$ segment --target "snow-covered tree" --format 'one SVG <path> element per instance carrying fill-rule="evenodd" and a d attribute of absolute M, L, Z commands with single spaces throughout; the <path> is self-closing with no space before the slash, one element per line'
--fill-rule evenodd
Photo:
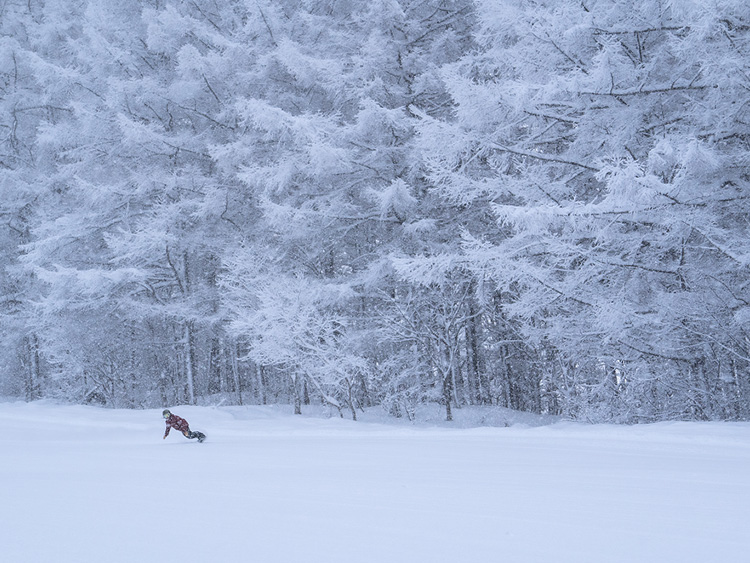
<path fill-rule="evenodd" d="M 468 232 L 459 261 L 482 278 L 490 276 L 508 299 L 503 311 L 523 322 L 526 344 L 541 350 L 542 384 L 564 395 L 565 411 L 575 415 L 632 419 L 666 416 L 720 416 L 713 398 L 722 392 L 733 396 L 739 388 L 727 366 L 747 362 L 744 328 L 736 317 L 745 307 L 743 264 L 747 252 L 746 197 L 746 124 L 742 93 L 747 87 L 748 22 L 741 2 L 667 4 L 646 0 L 628 6 L 615 2 L 516 2 L 477 2 L 482 49 L 443 69 L 455 106 L 455 117 L 443 121 L 424 116 L 420 130 L 431 179 L 443 198 L 461 205 L 484 205 L 498 217 L 495 230 Z"/>
<path fill-rule="evenodd" d="M 746 418 L 750 415 L 747 265 L 748 16 L 741 0 L 621 3 L 614 0 L 430 0 L 260 1 L 10 2 L 0 4 L 0 344 L 3 358 L 0 391 L 32 398 L 56 393 L 72 400 L 131 406 L 198 401 L 216 393 L 230 401 L 316 401 L 355 412 L 358 406 L 380 403 L 392 413 L 411 417 L 418 402 L 441 401 L 447 413 L 466 404 L 493 404 L 591 419 Z"/>

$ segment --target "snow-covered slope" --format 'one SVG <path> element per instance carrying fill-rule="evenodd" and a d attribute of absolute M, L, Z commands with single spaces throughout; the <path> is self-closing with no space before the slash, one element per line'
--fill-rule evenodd
<path fill-rule="evenodd" d="M 113 411 L 98 408 L 0 402 L 0 560 L 16 563 L 159 562 L 357 563 L 622 562 L 715 562 L 748 560 L 750 549 L 750 424 L 677 423 L 635 427 L 584 426 L 567 423 L 455 429 L 426 425 L 415 426 L 291 416 L 275 408 L 253 407 L 239 408 L 176 407 L 172 409 L 210 437 L 201 445 L 174 432 L 164 441 L 160 411 Z"/>

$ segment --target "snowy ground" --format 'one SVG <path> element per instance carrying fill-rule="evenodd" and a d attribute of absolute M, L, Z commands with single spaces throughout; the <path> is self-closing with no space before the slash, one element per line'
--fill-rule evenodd
<path fill-rule="evenodd" d="M 115 411 L 96 408 L 0 402 L 0 560 L 14 563 L 163 562 L 351 563 L 410 562 L 492 563 L 731 562 L 750 561 L 750 424 L 681 423 L 628 427 L 564 424 L 458 429 L 426 425 L 415 426 L 293 416 L 278 408 L 225 408 L 185 407 L 172 409 L 210 437 L 203 445 L 174 433 L 164 442 L 160 411 Z"/>

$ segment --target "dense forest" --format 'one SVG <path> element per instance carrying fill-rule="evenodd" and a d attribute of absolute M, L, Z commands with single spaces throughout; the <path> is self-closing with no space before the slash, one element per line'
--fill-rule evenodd
<path fill-rule="evenodd" d="M 443 405 L 447 417 L 465 405 L 493 405 L 590 421 L 634 422 L 750 418 L 750 9 L 743 0 L 137 0 L 2 0 L 0 15 L 0 394 L 32 400 L 45 397 L 128 409 L 213 401 L 238 404 L 325 404 L 349 417 L 372 405 L 404 418 L 426 401 Z"/>

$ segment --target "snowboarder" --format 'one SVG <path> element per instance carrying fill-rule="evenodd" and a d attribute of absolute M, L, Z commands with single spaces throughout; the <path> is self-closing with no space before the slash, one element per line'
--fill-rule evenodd
<path fill-rule="evenodd" d="M 166 423 L 166 430 L 163 439 L 166 439 L 170 432 L 171 428 L 174 428 L 182 433 L 187 439 L 198 439 L 199 442 L 203 442 L 206 437 L 202 432 L 195 431 L 191 431 L 188 423 L 185 419 L 175 415 L 166 409 L 162 412 Z"/>

